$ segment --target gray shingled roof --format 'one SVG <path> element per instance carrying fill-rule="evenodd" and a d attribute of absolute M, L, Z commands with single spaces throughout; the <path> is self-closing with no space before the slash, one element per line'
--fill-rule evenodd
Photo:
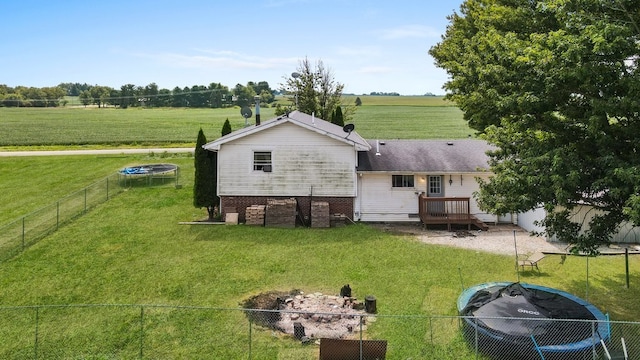
<path fill-rule="evenodd" d="M 487 151 L 494 148 L 485 141 L 473 139 L 460 139 L 458 140 L 379 140 L 379 147 L 376 140 L 368 140 L 372 150 L 359 152 L 359 162 L 358 171 L 407 172 L 456 173 L 476 172 L 489 169 Z M 379 155 L 375 155 L 379 148 Z"/>
<path fill-rule="evenodd" d="M 369 144 L 355 131 L 348 133 L 344 131 L 342 127 L 316 117 L 298 111 L 294 111 L 286 115 L 282 115 L 263 122 L 259 125 L 255 126 L 250 126 L 240 129 L 208 143 L 203 146 L 206 150 L 217 150 L 221 144 L 261 131 L 286 122 L 290 122 L 341 141 L 354 145 L 359 150 L 364 150 L 369 148 Z"/>

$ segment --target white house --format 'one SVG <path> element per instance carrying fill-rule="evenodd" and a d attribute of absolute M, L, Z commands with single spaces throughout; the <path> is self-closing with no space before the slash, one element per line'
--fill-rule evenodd
<path fill-rule="evenodd" d="M 238 130 L 204 145 L 205 149 L 214 152 L 217 157 L 217 192 L 221 200 L 220 212 L 238 212 L 240 221 L 244 221 L 247 206 L 265 204 L 267 199 L 297 198 L 300 213 L 309 218 L 311 201 L 325 201 L 329 203 L 331 213 L 341 213 L 355 221 L 377 222 L 386 221 L 420 221 L 419 199 L 428 197 L 468 202 L 466 213 L 483 222 L 512 221 L 511 217 L 501 218 L 480 211 L 472 195 L 478 188 L 476 177 L 489 177 L 486 151 L 491 148 L 486 142 L 470 139 L 445 141 L 441 140 L 365 140 L 348 126 L 344 128 L 307 114 L 296 111 L 267 121 Z"/>
<path fill-rule="evenodd" d="M 340 127 L 310 115 L 295 111 L 239 130 L 204 145 L 205 149 L 214 153 L 217 160 L 217 187 L 222 213 L 238 212 L 240 221 L 245 221 L 245 209 L 252 205 L 265 205 L 268 199 L 295 198 L 298 204 L 298 213 L 305 218 L 311 217 L 311 201 L 329 202 L 330 214 L 341 213 L 353 221 L 376 222 L 422 222 L 426 224 L 464 224 L 483 228 L 486 223 L 514 223 L 528 231 L 543 231 L 535 222 L 544 218 L 544 211 L 539 209 L 515 215 L 498 216 L 481 211 L 472 194 L 479 189 L 477 178 L 489 179 L 490 174 L 486 152 L 492 148 L 487 142 L 474 139 L 439 140 L 365 140 L 351 127 Z M 640 238 L 640 229 L 624 223 L 612 241 L 637 243 Z M 596 212 L 593 208 L 577 207 L 572 220 L 584 223 Z"/>
<path fill-rule="evenodd" d="M 359 194 L 356 204 L 356 219 L 364 221 L 419 221 L 419 206 L 418 195 L 423 194 L 428 198 L 457 199 L 469 199 L 469 213 L 483 222 L 511 221 L 511 218 L 499 219 L 494 215 L 482 212 L 473 198 L 473 193 L 479 189 L 477 177 L 488 179 L 488 157 L 485 153 L 492 148 L 484 141 L 472 139 L 453 140 L 383 140 L 370 141 L 371 150 L 360 152 L 358 169 L 359 179 Z"/>
<path fill-rule="evenodd" d="M 358 159 L 358 152 L 369 150 L 370 145 L 355 132 L 346 132 L 340 127 L 310 115 L 296 111 L 250 127 L 246 127 L 206 144 L 204 148 L 217 154 L 217 193 L 221 200 L 220 211 L 225 214 L 230 208 L 239 213 L 240 221 L 244 220 L 246 207 L 258 204 L 265 204 L 267 199 L 280 198 L 297 198 L 302 213 L 309 209 L 311 201 L 329 201 L 331 213 L 343 213 L 352 219 L 354 200 L 357 196 L 357 176 L 355 170 Z"/>
<path fill-rule="evenodd" d="M 517 220 L 517 225 L 530 232 L 540 232 L 545 229 L 536 222 L 543 220 L 547 214 L 543 207 L 538 208 L 524 213 L 519 214 Z M 627 222 L 622 222 L 618 228 L 616 233 L 612 236 L 611 242 L 616 243 L 631 243 L 635 244 L 640 243 L 640 227 L 635 226 L 631 223 Z M 590 205 L 578 205 L 571 211 L 569 219 L 573 222 L 581 225 L 581 231 L 588 230 L 589 223 L 596 214 L 601 214 L 602 211 Z M 549 241 L 559 241 L 555 236 L 546 239 Z"/>

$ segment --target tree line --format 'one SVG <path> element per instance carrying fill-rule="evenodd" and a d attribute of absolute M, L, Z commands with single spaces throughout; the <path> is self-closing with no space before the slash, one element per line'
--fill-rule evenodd
<path fill-rule="evenodd" d="M 289 99 L 290 105 L 276 104 L 275 114 L 280 115 L 296 110 L 311 114 L 339 125 L 343 124 L 351 119 L 357 106 L 361 106 L 363 101 L 358 97 L 352 105 L 344 104 L 342 96 L 345 85 L 335 80 L 331 70 L 320 60 L 313 64 L 306 58 L 300 61 L 297 71 L 287 77 L 279 90 L 272 90 L 267 81 L 255 82 L 248 82 L 246 86 L 238 84 L 232 89 L 219 83 L 211 83 L 207 86 L 197 85 L 182 88 L 176 87 L 172 90 L 161 88 L 154 82 L 143 87 L 130 84 L 121 85 L 120 90 L 105 86 L 76 83 L 63 83 L 51 88 L 18 87 L 13 88 L 0 84 L 0 107 L 51 107 L 67 105 L 66 95 L 77 97 L 83 105 L 112 106 L 121 108 L 136 107 L 174 107 L 219 108 L 236 106 L 243 107 L 253 105 L 257 96 L 263 106 L 268 106 L 275 102 L 275 95 L 283 95 Z"/>
<path fill-rule="evenodd" d="M 544 206 L 547 215 L 536 223 L 543 226 L 545 234 L 574 245 L 574 251 L 597 255 L 599 246 L 609 244 L 625 224 L 640 226 L 640 104 L 637 97 L 640 86 L 640 3 L 636 0 L 585 0 L 557 1 L 465 0 L 457 13 L 452 14 L 443 39 L 429 51 L 438 66 L 446 70 L 451 79 L 446 83 L 447 97 L 458 105 L 469 125 L 497 148 L 489 154 L 493 175 L 490 182 L 481 182 L 477 196 L 482 210 L 496 214 L 521 213 Z M 583 208 L 589 215 L 580 215 Z"/>
<path fill-rule="evenodd" d="M 159 87 L 156 83 L 151 83 L 145 86 L 139 86 L 132 84 L 125 84 L 118 89 L 106 86 L 82 84 L 78 83 L 62 83 L 54 87 L 45 87 L 41 88 L 20 86 L 12 87 L 0 84 L 0 107 L 53 107 L 64 106 L 68 103 L 65 96 L 77 96 L 83 105 L 112 106 L 123 108 L 134 107 L 183 107 L 206 108 L 221 108 L 235 106 L 248 106 L 255 102 L 254 97 L 259 95 L 261 104 L 269 104 L 273 103 L 278 92 L 273 90 L 265 80 L 260 82 L 248 82 L 246 86 L 238 84 L 232 89 L 219 83 L 212 83 L 208 85 L 197 85 L 182 88 L 176 87 L 171 90 Z"/>
<path fill-rule="evenodd" d="M 20 86 L 13 88 L 0 84 L 0 106 L 11 107 L 52 107 L 59 106 L 66 93 L 64 89 L 60 87 L 45 87 L 41 88 Z"/>

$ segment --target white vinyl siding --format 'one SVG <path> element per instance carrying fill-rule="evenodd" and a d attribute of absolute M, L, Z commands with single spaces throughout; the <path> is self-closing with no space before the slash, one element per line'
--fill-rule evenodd
<path fill-rule="evenodd" d="M 443 192 L 445 197 L 470 197 L 470 213 L 482 221 L 488 223 L 495 223 L 498 219 L 496 215 L 490 214 L 485 212 L 480 209 L 474 197 L 473 193 L 479 190 L 479 185 L 476 179 L 478 177 L 488 181 L 490 173 L 486 172 L 477 172 L 479 173 L 463 174 L 444 174 L 442 184 Z"/>
<path fill-rule="evenodd" d="M 582 224 L 580 232 L 588 231 L 589 227 L 589 222 L 597 215 L 602 215 L 604 211 L 593 207 L 589 205 L 580 205 L 571 210 L 569 220 L 575 223 Z M 612 237 L 612 243 L 640 243 L 640 227 L 635 227 L 632 223 L 624 222 L 619 225 L 618 230 Z M 539 210 L 534 212 L 538 216 L 540 221 L 547 215 L 543 208 L 539 208 Z M 555 242 L 558 240 L 555 235 L 552 237 L 546 240 Z M 557 212 L 565 209 L 562 207 L 558 207 Z"/>
<path fill-rule="evenodd" d="M 542 207 L 541 207 L 522 213 L 518 214 L 517 221 L 517 225 L 526 230 L 531 232 L 535 231 L 539 232 L 544 231 L 544 227 L 535 223 L 544 219 L 546 212 Z"/>
<path fill-rule="evenodd" d="M 356 211 L 360 214 L 355 218 L 364 221 L 390 221 L 394 222 L 407 221 L 419 221 L 419 218 L 409 218 L 409 214 L 418 214 L 418 196 L 416 188 L 397 188 L 392 186 L 391 179 L 393 175 L 385 173 L 373 174 L 363 173 L 360 179 L 361 184 L 359 196 L 356 200 Z"/>
<path fill-rule="evenodd" d="M 359 186 L 360 191 L 355 203 L 356 219 L 373 222 L 388 221 L 411 221 L 418 222 L 420 218 L 410 217 L 410 215 L 418 213 L 418 195 L 422 192 L 426 193 L 430 184 L 429 180 L 430 176 L 425 174 L 415 174 L 415 188 L 411 191 L 404 191 L 390 187 L 389 181 L 391 174 L 383 173 L 362 173 Z M 447 197 L 470 197 L 470 212 L 484 222 L 494 223 L 497 219 L 495 215 L 485 213 L 480 210 L 473 196 L 473 192 L 478 190 L 479 186 L 475 178 L 479 177 L 488 178 L 488 173 L 479 173 L 475 174 L 451 175 L 451 185 L 449 181 L 450 177 L 446 175 L 441 178 L 445 181 L 440 181 L 443 195 Z M 440 179 L 440 175 L 432 175 Z"/>
<path fill-rule="evenodd" d="M 218 164 L 222 164 L 218 170 L 218 195 L 223 196 L 321 196 L 356 197 L 356 152 L 353 146 L 290 123 L 283 124 L 246 136 L 222 145 L 218 153 Z M 254 171 L 254 156 L 255 152 L 270 152 L 272 172 Z"/>

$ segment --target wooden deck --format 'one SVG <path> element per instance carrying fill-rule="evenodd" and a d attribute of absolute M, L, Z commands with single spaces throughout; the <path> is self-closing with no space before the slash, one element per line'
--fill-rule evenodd
<path fill-rule="evenodd" d="M 466 225 L 469 230 L 471 229 L 471 224 L 482 230 L 488 230 L 488 226 L 470 213 L 470 198 L 446 197 L 428 197 L 423 194 L 419 196 L 419 217 L 426 228 L 429 225 L 446 225 L 450 232 L 452 224 Z"/>

